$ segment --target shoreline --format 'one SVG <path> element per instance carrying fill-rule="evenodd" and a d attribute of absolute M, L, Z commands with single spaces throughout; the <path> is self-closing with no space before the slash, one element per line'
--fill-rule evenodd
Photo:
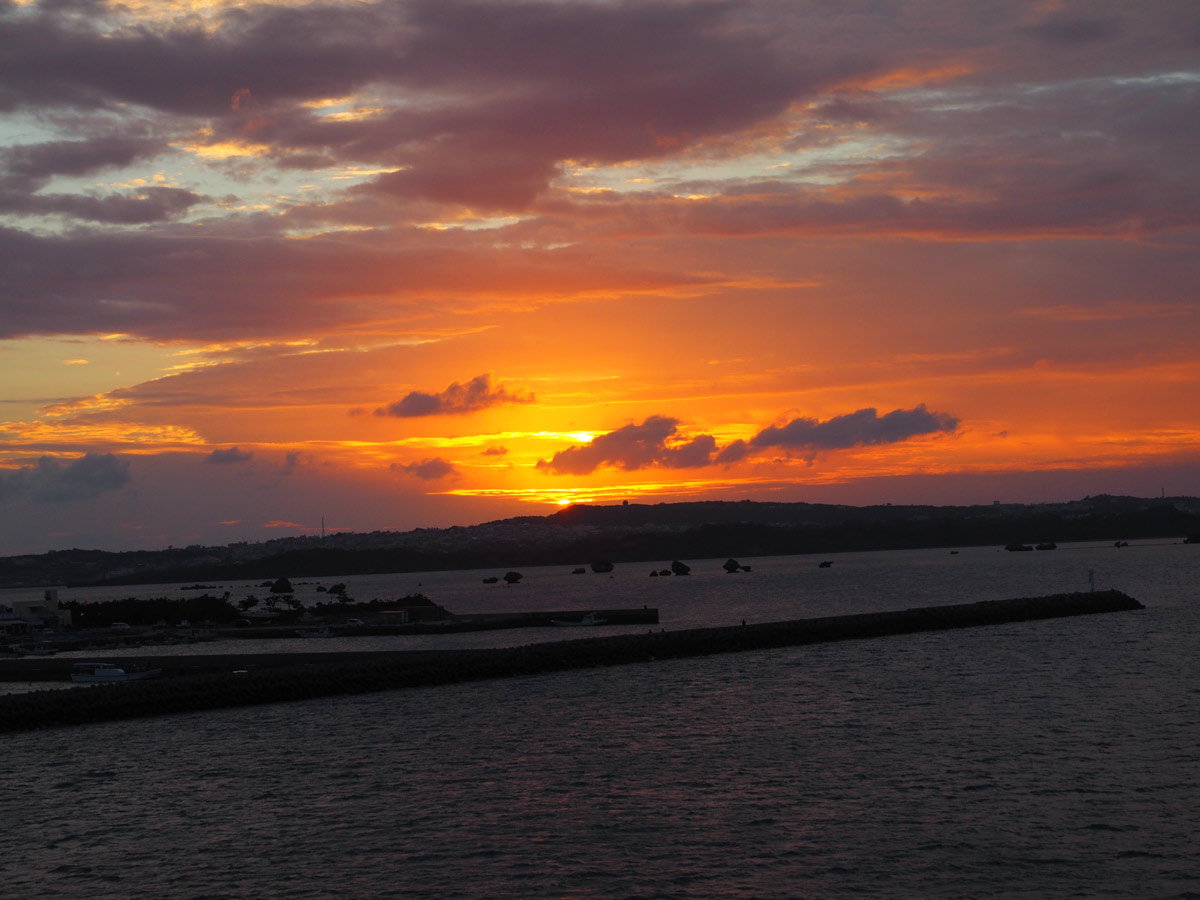
<path fill-rule="evenodd" d="M 550 610 L 498 613 L 448 614 L 446 618 L 387 623 L 388 613 L 364 614 L 369 621 L 356 625 L 334 624 L 318 621 L 307 623 L 299 621 L 282 625 L 204 626 L 189 629 L 205 636 L 186 638 L 189 645 L 221 641 L 296 639 L 304 631 L 324 626 L 331 628 L 331 637 L 357 637 L 455 634 L 459 633 L 541 627 L 549 628 L 575 624 L 587 611 L 603 620 L 604 625 L 658 625 L 659 608 L 644 606 L 636 609 Z M 95 629 L 62 635 L 46 643 L 58 652 L 90 651 L 109 662 L 125 660 L 133 664 L 146 662 L 148 658 L 123 655 L 121 651 L 131 645 L 140 648 L 183 643 L 173 631 L 139 627 L 128 633 L 117 633 L 104 629 Z M 70 663 L 82 660 L 56 661 L 52 655 L 33 653 L 26 656 L 0 656 L 0 681 L 61 680 L 68 675 Z M 176 660 L 192 657 L 167 657 L 169 665 Z"/>
<path fill-rule="evenodd" d="M 0 733 L 240 706 L 291 701 L 595 667 L 839 641 L 1142 609 L 1143 604 L 1119 591 L 1110 590 L 756 624 L 668 632 L 664 631 L 484 649 L 285 654 L 249 654 L 177 658 L 181 669 L 192 658 L 191 672 L 155 680 L 33 692 L 0 697 Z"/>

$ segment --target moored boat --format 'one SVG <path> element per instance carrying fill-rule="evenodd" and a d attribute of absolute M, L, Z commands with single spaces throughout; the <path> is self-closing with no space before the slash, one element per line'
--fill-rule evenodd
<path fill-rule="evenodd" d="M 111 663 L 97 662 L 85 662 L 73 664 L 70 676 L 72 682 L 79 683 L 114 683 L 155 678 L 160 676 L 162 671 L 159 667 L 133 671 L 128 671 Z"/>
<path fill-rule="evenodd" d="M 579 620 L 559 620 L 557 619 L 551 620 L 553 625 L 560 626 L 584 626 L 604 624 L 606 620 L 598 617 L 593 613 L 588 613 Z"/>

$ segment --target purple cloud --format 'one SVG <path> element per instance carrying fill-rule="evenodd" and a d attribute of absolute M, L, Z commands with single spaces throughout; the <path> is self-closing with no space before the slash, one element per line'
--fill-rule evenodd
<path fill-rule="evenodd" d="M 755 449 L 778 448 L 808 450 L 844 449 L 852 447 L 901 442 L 914 437 L 941 432 L 954 432 L 959 424 L 958 418 L 942 413 L 931 412 L 922 404 L 910 410 L 897 409 L 880 417 L 874 408 L 866 408 L 823 421 L 811 418 L 796 418 L 782 426 L 768 426 L 750 440 L 748 446 Z"/>
<path fill-rule="evenodd" d="M 45 179 L 55 175 L 82 176 L 108 168 L 122 167 L 174 151 L 165 142 L 156 139 L 102 135 L 82 140 L 66 140 L 11 146 L 0 151 L 0 180 L 12 178 Z"/>
<path fill-rule="evenodd" d="M 781 112 L 815 84 L 812 73 L 776 48 L 774 34 L 727 4 L 563 4 L 551 2 L 494 3 L 477 0 L 422 0 L 406 4 L 305 5 L 301 7 L 251 6 L 215 15 L 204 31 L 185 19 L 161 26 L 114 31 L 101 15 L 57 16 L 43 9 L 11 19 L 0 40 L 0 109 L 52 105 L 90 109 L 129 103 L 164 113 L 208 119 L 214 140 L 242 135 L 251 124 L 256 139 L 275 145 L 288 165 L 326 165 L 353 160 L 403 165 L 405 171 L 377 178 L 374 191 L 485 207 L 522 208 L 546 188 L 565 158 L 614 162 L 670 155 L 710 135 L 726 134 Z M 308 99 L 347 95 L 368 84 L 400 93 L 446 98 L 399 109 L 370 121 L 325 121 L 302 103 Z"/>
<path fill-rule="evenodd" d="M 252 459 L 253 454 L 249 452 L 243 452 L 236 446 L 225 449 L 214 449 L 205 459 L 206 462 L 214 464 L 233 464 L 246 462 Z"/>
<path fill-rule="evenodd" d="M 613 467 L 628 471 L 652 467 L 675 469 L 700 467 L 709 464 L 716 447 L 715 439 L 710 435 L 700 435 L 688 441 L 678 440 L 678 419 L 652 415 L 640 424 L 631 424 L 596 437 L 588 444 L 572 446 L 556 453 L 549 461 L 542 459 L 535 466 L 547 473 L 584 475 L 603 467 Z"/>
<path fill-rule="evenodd" d="M 457 468 L 445 458 L 435 457 L 408 464 L 393 463 L 390 467 L 393 472 L 427 481 L 440 480 L 457 474 Z"/>
<path fill-rule="evenodd" d="M 736 440 L 718 451 L 715 438 L 705 433 L 685 442 L 678 441 L 678 420 L 661 416 L 648 417 L 641 425 L 632 424 L 598 436 L 586 445 L 574 445 L 557 453 L 549 460 L 539 460 L 535 467 L 546 473 L 584 475 L 604 466 L 632 470 L 653 467 L 677 469 L 736 463 L 757 451 L 772 448 L 814 451 L 899 442 L 931 433 L 954 432 L 960 420 L 947 414 L 929 412 L 923 404 L 909 410 L 898 409 L 881 417 L 871 407 L 821 422 L 810 418 L 797 418 L 783 426 L 768 426 L 749 441 Z"/>
<path fill-rule="evenodd" d="M 438 394 L 413 391 L 400 400 L 386 407 L 375 410 L 375 416 L 420 417 L 440 415 L 457 415 L 475 412 L 495 405 L 507 403 L 533 403 L 534 395 L 521 395 L 510 391 L 504 386 L 491 387 L 489 374 L 482 374 L 463 384 L 455 382 Z"/>

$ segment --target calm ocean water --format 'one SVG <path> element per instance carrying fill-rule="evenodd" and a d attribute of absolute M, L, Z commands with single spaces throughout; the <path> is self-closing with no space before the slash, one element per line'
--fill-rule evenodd
<path fill-rule="evenodd" d="M 812 556 L 752 561 L 754 573 L 730 577 L 704 562 L 687 579 L 648 579 L 649 567 L 622 566 L 613 579 L 530 569 L 519 588 L 487 591 L 475 573 L 439 573 L 379 580 L 380 596 L 418 588 L 453 610 L 657 605 L 667 629 L 1088 589 L 1118 587 L 1147 604 L 1145 611 L 621 667 L 4 736 L 5 783 L 0 795 L 0 895 L 49 898 L 564 897 L 1200 897 L 1200 548 L 1180 544 L 1122 548 L 1073 546 L 1052 553 L 1008 554 L 989 549 L 838 555 L 831 569 L 818 570 Z M 517 643 L 563 637 L 546 630 L 491 637 Z M 359 600 L 372 596 L 363 579 L 349 579 Z"/>

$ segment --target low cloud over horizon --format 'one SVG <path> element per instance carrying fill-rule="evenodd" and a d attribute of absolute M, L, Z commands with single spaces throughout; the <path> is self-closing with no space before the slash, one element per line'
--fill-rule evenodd
<path fill-rule="evenodd" d="M 897 409 L 880 417 L 875 408 L 865 408 L 849 414 L 834 417 L 823 422 L 813 418 L 796 418 L 783 425 L 764 428 L 749 441 L 734 441 L 718 454 L 716 462 L 733 464 L 756 450 L 774 448 L 816 451 L 901 442 L 914 437 L 938 433 L 953 433 L 959 425 L 959 418 L 945 414 L 929 412 L 922 404 L 910 410 Z"/>
<path fill-rule="evenodd" d="M 604 466 L 630 471 L 654 466 L 673 469 L 692 468 L 708 465 L 717 443 L 711 435 L 702 435 L 687 441 L 676 440 L 678 420 L 661 416 L 651 416 L 639 425 L 631 424 L 596 437 L 587 444 L 570 447 L 554 454 L 550 460 L 538 460 L 537 469 L 555 474 L 588 474 Z"/>
<path fill-rule="evenodd" d="M 61 502 L 92 499 L 105 492 L 119 490 L 130 481 L 131 462 L 113 455 L 89 453 L 70 462 L 44 455 L 32 465 L 6 472 L 0 471 L 0 501 L 27 495 L 37 502 Z"/>
<path fill-rule="evenodd" d="M 554 454 L 550 460 L 540 459 L 535 466 L 541 471 L 559 475 L 585 475 L 605 466 L 630 471 L 650 467 L 681 469 L 739 462 L 757 451 L 771 448 L 817 451 L 896 443 L 935 433 L 952 433 L 958 428 L 959 418 L 945 414 L 929 412 L 923 403 L 910 410 L 898 409 L 880 417 L 874 408 L 866 408 L 822 422 L 811 418 L 795 418 L 785 425 L 765 427 L 749 441 L 737 439 L 718 451 L 714 436 L 703 434 L 684 440 L 678 436 L 678 419 L 652 415 L 639 425 L 631 424 L 598 436 L 585 445 L 575 445 Z"/>

